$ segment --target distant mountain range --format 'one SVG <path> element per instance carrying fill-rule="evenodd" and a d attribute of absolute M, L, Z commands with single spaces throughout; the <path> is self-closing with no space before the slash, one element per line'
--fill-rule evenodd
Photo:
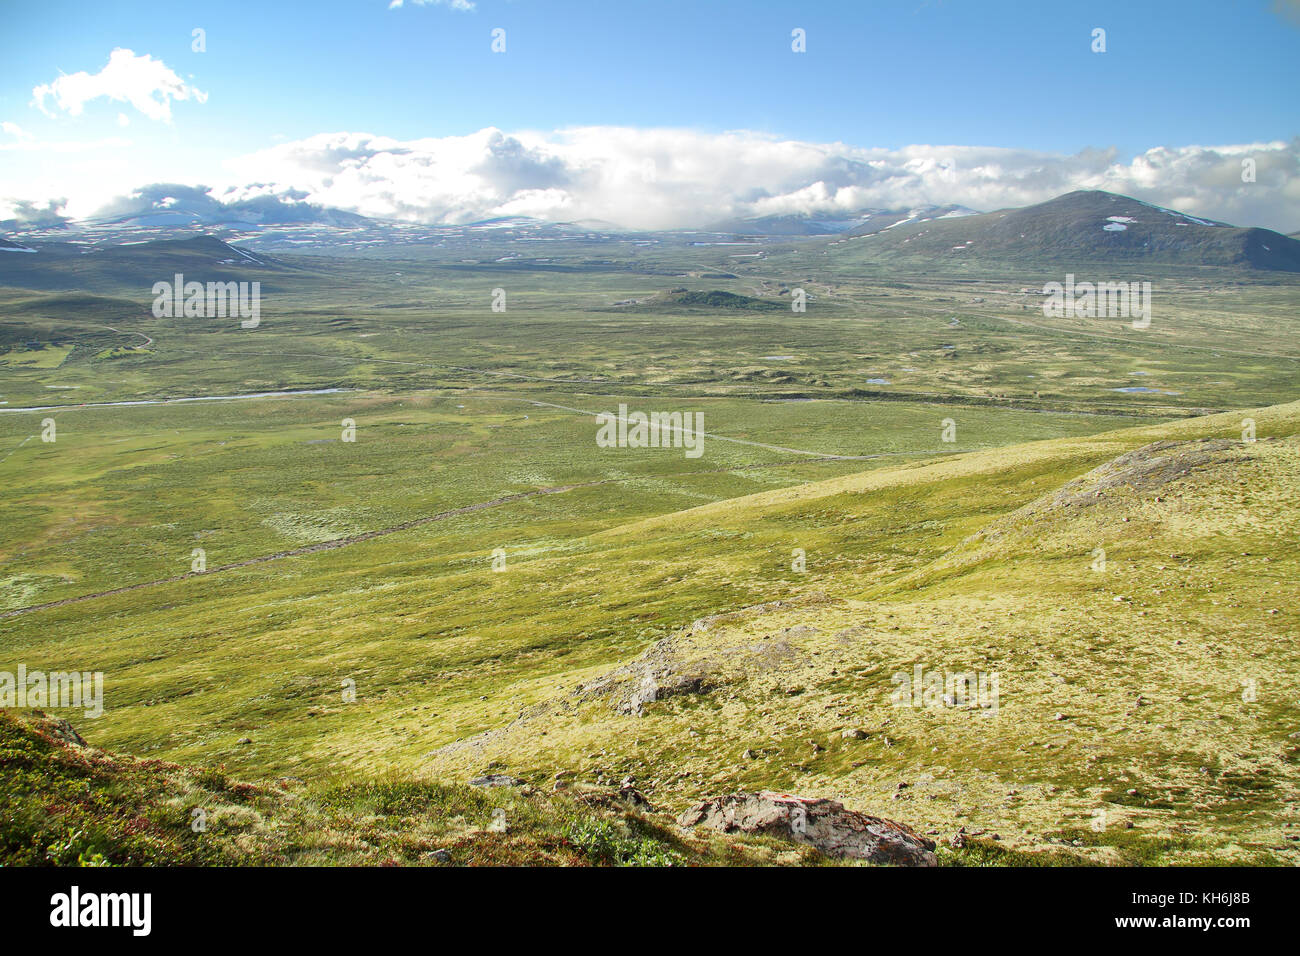
<path fill-rule="evenodd" d="M 823 236 L 843 234 L 860 235 L 871 234 L 900 224 L 976 215 L 976 211 L 957 205 L 925 206 L 908 210 L 871 209 L 844 216 L 823 216 L 803 214 L 727 220 L 710 225 L 709 232 L 732 233 L 743 236 Z"/>
<path fill-rule="evenodd" d="M 16 230 L 0 242 L 0 282 L 41 287 L 29 278 L 40 271 L 34 255 L 50 260 L 115 249 L 96 269 L 158 249 L 150 244 L 166 240 L 219 240 L 225 251 L 210 247 L 204 256 L 247 266 L 242 248 L 260 255 L 294 252 L 386 258 L 434 258 L 452 262 L 553 263 L 566 256 L 622 257 L 644 249 L 741 245 L 753 248 L 738 259 L 767 255 L 797 244 L 821 244 L 833 260 L 906 263 L 910 266 L 963 269 L 963 263 L 1078 263 L 1118 261 L 1300 272 L 1300 240 L 1265 229 L 1236 227 L 1102 191 L 1078 191 L 1035 205 L 981 214 L 957 205 L 927 206 L 905 210 L 865 210 L 846 216 L 785 215 L 723 221 L 702 230 L 627 231 L 605 222 L 557 223 L 523 217 L 506 217 L 459 225 L 427 225 L 374 219 L 304 203 L 252 200 L 229 204 L 169 197 L 104 218 Z M 610 257 L 587 261 L 610 265 Z"/>
<path fill-rule="evenodd" d="M 1239 266 L 1251 269 L 1300 272 L 1300 240 L 1263 228 L 1241 228 L 1160 207 L 1132 198 L 1101 191 L 1077 191 L 1037 205 L 954 219 L 906 223 L 873 234 L 846 238 L 837 243 L 836 254 L 876 261 L 924 260 L 939 265 L 964 260 L 1011 262 L 1085 262 L 1122 261 L 1185 265 Z"/>
<path fill-rule="evenodd" d="M 617 234 L 618 228 L 606 225 L 554 223 L 523 217 L 498 218 L 464 225 L 431 225 L 369 218 L 340 210 L 302 204 L 294 208 L 284 203 L 270 209 L 249 208 L 247 203 L 208 207 L 180 204 L 164 208 L 149 208 L 116 215 L 19 229 L 14 221 L 0 222 L 0 230 L 23 242 L 71 242 L 94 246 L 167 239 L 181 239 L 208 235 L 267 251 L 301 251 L 322 254 L 361 254 L 424 247 L 479 238 L 560 239 L 578 241 Z"/>
<path fill-rule="evenodd" d="M 636 231 L 603 221 L 553 222 L 521 216 L 495 218 L 464 224 L 423 224 L 372 218 L 336 209 L 267 196 L 222 204 L 193 187 L 156 187 L 107 214 L 81 221 L 58 217 L 34 225 L 0 219 L 0 232 L 36 239 L 81 241 L 93 243 L 210 234 L 227 239 L 273 245 L 322 247 L 387 243 L 406 244 L 463 238 L 476 234 L 506 233 L 538 239 L 575 239 L 652 235 L 764 237 L 805 237 L 873 233 L 898 224 L 974 215 L 976 211 L 958 205 L 926 206 L 909 209 L 864 209 L 836 215 L 795 214 L 725 220 L 700 229 Z"/>

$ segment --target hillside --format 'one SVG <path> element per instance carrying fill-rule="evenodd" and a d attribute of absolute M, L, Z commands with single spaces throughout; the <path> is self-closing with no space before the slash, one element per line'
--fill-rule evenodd
<path fill-rule="evenodd" d="M 283 267 L 278 261 L 262 254 L 252 254 L 209 235 L 181 239 L 163 239 L 103 246 L 88 246 L 70 242 L 33 241 L 27 244 L 28 253 L 0 256 L 0 285 L 44 291 L 117 291 L 138 287 L 141 300 L 148 301 L 153 283 L 170 280 L 178 272 L 186 275 L 187 280 L 228 282 L 263 278 L 260 274 Z"/>
<path fill-rule="evenodd" d="M 68 722 L 38 712 L 21 718 L 0 711 L 0 866 L 373 865 L 449 865 L 676 866 L 773 864 L 802 865 L 824 862 L 815 852 L 768 838 L 728 839 L 706 832 L 683 834 L 651 809 L 609 790 L 543 794 L 532 787 L 447 784 L 398 779 L 355 785 L 306 784 L 293 777 L 258 786 L 232 780 L 219 768 L 193 768 L 107 752 L 90 746 Z"/>
<path fill-rule="evenodd" d="M 65 721 L 0 719 L 0 852 L 5 862 L 214 863 L 818 863 L 826 858 L 781 840 L 680 829 L 674 821 L 702 800 L 755 791 L 840 800 L 846 807 L 898 822 L 937 843 L 939 863 L 1295 863 L 1300 857 L 1288 811 L 1300 783 L 1292 705 L 1300 691 L 1300 618 L 1300 402 L 1287 405 L 911 462 L 631 521 L 565 546 L 515 556 L 509 575 L 486 574 L 457 560 L 439 572 L 407 547 L 245 580 L 223 575 L 212 587 L 179 585 L 14 619 L 7 640 L 30 666 L 54 667 L 64 641 L 90 626 L 115 635 L 103 664 L 112 678 L 112 708 L 77 729 L 94 744 L 167 757 L 142 760 L 85 747 Z M 673 599 L 712 606 L 712 612 L 667 633 L 648 628 Z M 951 682 L 898 696 L 919 668 L 927 674 L 972 674 L 971 691 Z M 339 705 L 339 674 L 356 674 L 361 700 Z M 736 586 L 766 577 L 758 600 L 735 602 Z M 187 828 L 195 806 L 208 815 L 202 840 Z M 1245 416 L 1255 420 L 1258 442 L 1240 440 Z M 791 568 L 792 548 L 804 549 L 806 571 Z M 111 630 L 129 606 L 132 630 Z M 488 775 L 509 786 L 467 786 Z M 507 833 L 488 827 L 503 810 Z"/>
<path fill-rule="evenodd" d="M 1132 267 L 1144 264 L 1201 265 L 1292 272 L 1300 271 L 1300 241 L 1265 229 L 1236 227 L 1198 218 L 1126 197 L 1100 191 L 1078 191 L 1032 206 L 958 218 L 901 224 L 866 236 L 836 240 L 830 248 L 837 260 L 863 259 L 873 261 L 928 260 L 939 266 L 958 266 L 968 260 L 989 263 L 1110 263 Z"/>
<path fill-rule="evenodd" d="M 933 834 L 997 832 L 1002 844 L 1025 851 L 1074 846 L 1098 862 L 1295 862 L 1300 853 L 1284 813 L 1300 782 L 1290 705 L 1300 691 L 1296 644 L 1300 515 L 1300 403 L 1254 412 L 1263 441 L 1242 444 L 1239 414 L 985 452 L 931 464 L 914 464 L 708 506 L 611 532 L 611 543 L 654 542 L 654 552 L 670 555 L 703 533 L 788 561 L 791 545 L 806 547 L 809 571 L 828 562 L 837 569 L 795 595 L 699 620 L 618 666 L 592 673 L 498 729 L 437 749 L 428 770 L 461 775 L 492 764 L 523 775 L 636 775 L 652 799 L 681 806 L 695 793 L 764 788 L 835 797 Z M 918 665 L 931 672 L 996 674 L 1000 693 L 992 708 L 952 706 L 942 696 L 921 706 L 896 706 L 897 675 L 911 676 Z"/>

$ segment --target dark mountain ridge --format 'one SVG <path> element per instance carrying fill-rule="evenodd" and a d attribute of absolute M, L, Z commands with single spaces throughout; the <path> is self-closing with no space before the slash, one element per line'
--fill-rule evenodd
<path fill-rule="evenodd" d="M 1185 214 L 1126 196 L 1095 190 L 1074 192 L 1040 204 L 959 218 L 904 224 L 871 235 L 839 241 L 834 254 L 876 261 L 927 260 L 941 265 L 963 261 L 992 262 L 1149 262 L 1158 264 L 1238 267 L 1256 270 L 1300 272 L 1300 241 L 1267 229 L 1238 227 Z"/>

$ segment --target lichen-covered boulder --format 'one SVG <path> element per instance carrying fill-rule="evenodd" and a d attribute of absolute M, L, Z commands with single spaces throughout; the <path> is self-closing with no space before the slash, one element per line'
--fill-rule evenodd
<path fill-rule="evenodd" d="M 910 866 L 934 866 L 937 862 L 933 852 L 935 845 L 903 824 L 848 809 L 835 800 L 802 797 L 765 791 L 757 793 L 736 793 L 713 798 L 697 804 L 682 814 L 678 822 L 685 828 L 706 825 L 725 833 L 741 833 L 772 836 L 810 845 L 830 856 L 865 860 L 874 863 Z"/>

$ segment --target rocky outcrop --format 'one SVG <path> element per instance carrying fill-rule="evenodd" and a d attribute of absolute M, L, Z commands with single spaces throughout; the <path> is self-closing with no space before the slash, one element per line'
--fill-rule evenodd
<path fill-rule="evenodd" d="M 796 641 L 817 634 L 814 629 L 800 625 L 755 640 L 743 631 L 729 636 L 714 627 L 738 616 L 734 613 L 696 620 L 690 628 L 655 643 L 634 660 L 577 687 L 576 699 L 585 700 L 605 697 L 615 711 L 640 717 L 646 714 L 646 705 L 678 696 L 706 694 L 721 687 L 750 679 L 756 674 L 773 671 L 802 656 Z M 788 606 L 778 602 L 745 610 L 763 613 Z"/>
<path fill-rule="evenodd" d="M 903 824 L 851 810 L 834 800 L 801 797 L 764 791 L 757 793 L 735 793 L 698 803 L 680 816 L 678 823 L 685 828 L 706 825 L 722 832 L 771 836 L 809 845 L 830 856 L 865 860 L 873 863 L 912 866 L 934 866 L 937 862 L 933 852 L 935 845 Z"/>
<path fill-rule="evenodd" d="M 655 643 L 638 658 L 578 687 L 577 696 L 581 698 L 608 697 L 616 711 L 642 717 L 646 704 L 676 696 L 707 693 L 715 684 L 717 677 L 709 672 L 709 665 L 704 661 L 683 659 L 679 643 L 672 638 L 665 638 Z"/>
<path fill-rule="evenodd" d="M 1051 507 L 1089 507 L 1104 499 L 1107 492 L 1129 489 L 1140 494 L 1148 494 L 1208 466 L 1232 461 L 1243 447 L 1241 443 L 1222 439 L 1201 438 L 1187 441 L 1162 440 L 1146 445 L 1126 453 L 1065 484 L 1049 501 Z"/>
<path fill-rule="evenodd" d="M 1226 466 L 1245 460 L 1249 446 L 1240 442 L 1223 439 L 1200 438 L 1186 441 L 1162 440 L 1129 451 L 1066 483 L 1057 489 L 997 518 L 962 541 L 962 546 L 999 542 L 1009 536 L 1035 533 L 1031 523 L 1095 508 L 1120 509 L 1145 498 L 1160 503 L 1177 490 L 1166 487 L 1206 469 Z M 959 548 L 932 567 L 947 567 L 964 555 Z"/>
<path fill-rule="evenodd" d="M 510 775 L 492 773 L 474 778 L 468 781 L 469 786 L 488 788 L 499 787 L 517 787 L 524 786 L 525 781 Z"/>

